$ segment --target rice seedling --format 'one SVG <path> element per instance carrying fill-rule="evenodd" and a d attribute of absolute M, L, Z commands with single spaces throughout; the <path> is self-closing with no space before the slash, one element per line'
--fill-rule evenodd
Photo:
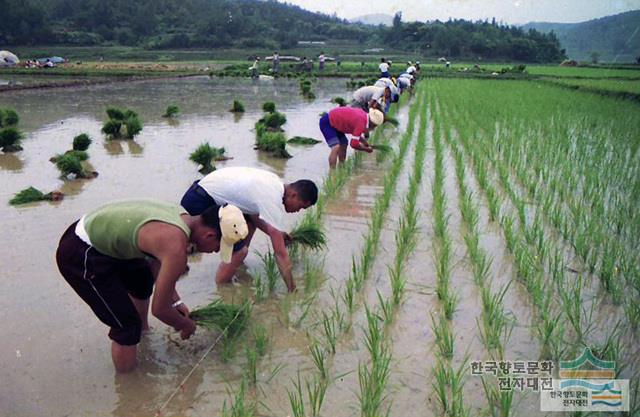
<path fill-rule="evenodd" d="M 63 194 L 59 191 L 55 191 L 47 193 L 43 193 L 43 192 L 33 187 L 29 187 L 22 190 L 15 195 L 9 202 L 10 205 L 20 205 L 40 201 L 58 201 L 63 198 Z"/>
<path fill-rule="evenodd" d="M 247 345 L 245 349 L 246 362 L 245 375 L 247 376 L 249 384 L 255 386 L 257 383 L 257 365 L 258 355 L 257 350 L 253 347 Z"/>
<path fill-rule="evenodd" d="M 287 388 L 287 393 L 289 400 L 293 417 L 306 417 L 304 400 L 302 384 L 300 378 L 300 373 L 298 372 L 297 376 L 297 380 L 291 380 L 294 386 L 294 390 L 292 391 Z"/>
<path fill-rule="evenodd" d="M 227 405 L 227 400 L 224 401 L 221 413 L 221 417 L 254 417 L 256 414 L 256 408 L 254 404 L 248 404 L 245 397 L 247 382 L 246 377 L 242 377 L 238 390 L 233 394 L 227 389 L 228 396 L 233 398 L 229 407 Z"/>
<path fill-rule="evenodd" d="M 327 380 L 329 379 L 329 369 L 326 362 L 327 360 L 325 352 L 319 344 L 313 343 L 309 348 L 313 361 L 322 379 Z"/>
<path fill-rule="evenodd" d="M 254 294 L 256 302 L 263 301 L 267 296 L 267 284 L 264 280 L 263 274 L 259 272 L 254 274 Z"/>
<path fill-rule="evenodd" d="M 380 311 L 381 311 L 384 324 L 387 326 L 392 322 L 393 318 L 394 306 L 391 300 L 383 298 L 379 291 L 376 291 L 378 299 Z"/>
<path fill-rule="evenodd" d="M 371 368 L 367 367 L 366 364 L 360 363 L 358 370 L 360 392 L 358 396 L 360 407 L 362 417 L 374 417 L 386 414 L 382 409 L 383 404 L 386 398 L 384 390 L 389 377 L 391 357 L 388 347 L 383 344 L 379 349 L 379 353 L 375 360 L 372 356 Z M 391 411 L 388 409 L 386 415 Z"/>
<path fill-rule="evenodd" d="M 324 280 L 325 279 L 324 268 L 324 260 L 319 263 L 315 263 L 310 259 L 304 258 L 304 265 L 303 270 L 304 288 L 305 294 L 310 295 L 316 292 Z"/>
<path fill-rule="evenodd" d="M 342 299 L 346 306 L 350 314 L 352 314 L 354 310 L 355 305 L 354 304 L 354 296 L 356 288 L 355 277 L 354 279 L 352 275 L 346 282 L 345 286 L 345 290 L 342 295 Z M 352 260 L 352 268 L 356 269 L 355 260 Z"/>
<path fill-rule="evenodd" d="M 295 136 L 287 140 L 287 143 L 299 145 L 315 145 L 321 142 L 322 141 L 313 138 L 307 137 L 297 136 Z"/>
<path fill-rule="evenodd" d="M 492 383 L 488 383 L 484 375 L 481 380 L 488 404 L 488 412 L 491 417 L 508 417 L 512 415 L 511 410 L 513 406 L 513 400 L 514 390 L 501 390 L 496 386 L 496 382 Z"/>
<path fill-rule="evenodd" d="M 16 127 L 14 126 L 5 127 L 0 130 L 0 148 L 4 153 L 11 152 L 16 152 L 22 150 L 20 143 L 23 138 L 23 133 Z"/>
<path fill-rule="evenodd" d="M 624 305 L 625 312 L 627 317 L 629 321 L 630 326 L 634 329 L 638 329 L 640 325 L 640 304 L 634 301 L 638 299 L 637 293 L 636 295 L 628 298 Z"/>
<path fill-rule="evenodd" d="M 272 113 L 276 111 L 276 106 L 274 102 L 269 101 L 264 103 L 263 102 L 262 108 L 264 112 L 268 113 Z"/>
<path fill-rule="evenodd" d="M 306 222 L 302 222 L 293 229 L 289 234 L 292 244 L 313 250 L 323 250 L 326 246 L 326 238 L 325 234 L 321 229 L 318 223 Z"/>
<path fill-rule="evenodd" d="M 189 159 L 193 162 L 201 166 L 199 172 L 205 175 L 212 172 L 216 169 L 212 162 L 215 157 L 219 152 L 213 147 L 208 143 L 201 143 L 195 151 L 190 154 Z"/>
<path fill-rule="evenodd" d="M 224 303 L 220 300 L 216 300 L 203 307 L 192 310 L 190 314 L 191 319 L 195 321 L 197 325 L 203 326 L 208 329 L 216 329 L 224 332 L 227 337 L 234 338 L 243 332 L 247 325 L 251 311 L 251 305 L 247 302 L 240 305 L 228 304 Z"/>
<path fill-rule="evenodd" d="M 239 113 L 244 113 L 245 111 L 245 107 L 241 100 L 234 100 L 230 112 Z"/>
<path fill-rule="evenodd" d="M 176 117 L 179 115 L 180 111 L 178 106 L 176 105 L 169 105 L 166 110 L 164 114 L 161 116 L 164 118 L 171 118 Z"/>
<path fill-rule="evenodd" d="M 453 314 L 457 311 L 457 307 L 459 300 L 459 295 L 455 292 L 451 291 L 448 286 L 447 289 L 448 289 L 445 293 L 445 297 L 442 301 L 443 310 L 446 320 L 452 320 Z"/>
<path fill-rule="evenodd" d="M 432 385 L 436 394 L 436 398 L 444 415 L 450 415 L 450 404 L 448 387 L 450 383 L 450 367 L 440 358 L 436 358 L 436 364 L 431 372 L 435 377 Z"/>
<path fill-rule="evenodd" d="M 72 150 L 77 151 L 86 151 L 89 147 L 92 142 L 92 140 L 86 133 L 82 133 L 82 134 L 77 135 L 73 140 Z"/>
<path fill-rule="evenodd" d="M 308 400 L 309 404 L 310 412 L 310 417 L 320 417 L 320 412 L 325 396 L 328 385 L 328 380 L 320 378 L 314 378 L 312 382 L 306 379 L 305 378 L 305 383 Z"/>
<path fill-rule="evenodd" d="M 266 277 L 267 287 L 269 292 L 273 292 L 277 281 L 279 276 L 279 272 L 276 260 L 272 252 L 269 251 L 263 255 L 258 253 L 258 255 L 261 259 Z"/>
<path fill-rule="evenodd" d="M 331 354 L 335 354 L 336 349 L 337 337 L 337 333 L 335 323 L 330 316 L 323 312 L 322 313 L 322 326 L 323 332 L 328 349 Z"/>
<path fill-rule="evenodd" d="M 403 296 L 406 284 L 406 280 L 401 274 L 398 270 L 398 268 L 388 268 L 391 284 L 392 295 L 391 299 L 396 308 L 402 301 Z"/>
<path fill-rule="evenodd" d="M 49 159 L 52 163 L 56 163 L 61 156 L 65 155 L 70 156 L 80 161 L 85 161 L 89 159 L 89 156 L 87 152 L 78 150 L 70 150 L 68 151 L 67 151 L 63 154 L 58 154 L 53 157 Z"/>
<path fill-rule="evenodd" d="M 449 323 L 445 320 L 437 320 L 432 313 L 431 315 L 432 325 L 431 327 L 435 337 L 435 342 L 438 348 L 441 357 L 447 359 L 452 359 L 454 350 L 453 349 L 454 341 L 455 337 L 452 332 Z"/>
<path fill-rule="evenodd" d="M 260 357 L 265 356 L 269 342 L 269 336 L 267 331 L 265 327 L 259 324 L 253 326 L 252 333 L 255 346 L 255 350 L 258 356 Z"/>
<path fill-rule="evenodd" d="M 259 121 L 259 123 L 263 123 L 267 128 L 276 131 L 281 131 L 281 126 L 286 123 L 286 116 L 279 112 L 275 111 L 265 114 Z"/>

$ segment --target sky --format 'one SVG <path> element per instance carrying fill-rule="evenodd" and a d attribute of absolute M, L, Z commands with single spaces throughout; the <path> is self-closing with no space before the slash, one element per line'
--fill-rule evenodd
<path fill-rule="evenodd" d="M 317 11 L 329 14 L 337 13 L 338 17 L 349 19 L 369 14 L 384 13 L 392 16 L 398 11 L 402 11 L 403 21 L 417 20 L 422 21 L 439 19 L 460 18 L 468 20 L 490 19 L 494 17 L 499 21 L 511 24 L 522 24 L 534 21 L 540 22 L 575 23 L 633 10 L 640 9 L 640 0 L 279 0 L 296 5 L 311 11 Z"/>

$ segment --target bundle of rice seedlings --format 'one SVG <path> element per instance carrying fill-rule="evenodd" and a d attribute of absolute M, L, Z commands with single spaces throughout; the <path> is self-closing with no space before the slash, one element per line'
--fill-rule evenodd
<path fill-rule="evenodd" d="M 57 162 L 62 156 L 66 155 L 71 156 L 79 160 L 79 161 L 83 161 L 88 160 L 89 156 L 87 152 L 83 151 L 75 150 L 71 150 L 67 151 L 63 154 L 58 154 L 53 157 L 49 158 L 52 163 L 57 163 Z"/>
<path fill-rule="evenodd" d="M 109 118 L 103 125 L 102 132 L 112 139 L 133 139 L 142 129 L 142 123 L 138 117 L 137 113 L 128 109 L 123 111 L 123 110 L 116 108 L 108 108 L 106 111 Z"/>
<path fill-rule="evenodd" d="M 219 147 L 212 147 L 214 151 L 213 161 L 225 161 L 231 159 L 233 158 L 225 155 L 226 151 L 227 150 L 223 147 L 217 148 Z"/>
<path fill-rule="evenodd" d="M 345 99 L 341 97 L 335 97 L 330 101 L 333 103 L 337 104 L 341 107 L 346 106 L 347 103 Z"/>
<path fill-rule="evenodd" d="M 198 325 L 211 330 L 219 330 L 225 332 L 227 337 L 232 338 L 242 333 L 246 329 L 251 310 L 251 305 L 247 302 L 241 305 L 227 304 L 221 302 L 221 300 L 215 300 L 204 307 L 191 311 L 190 316 Z"/>
<path fill-rule="evenodd" d="M 262 107 L 263 111 L 268 113 L 272 113 L 276 111 L 276 107 L 275 103 L 268 101 L 270 102 L 265 102 Z"/>
<path fill-rule="evenodd" d="M 31 202 L 44 201 L 57 201 L 62 200 L 64 196 L 61 192 L 57 191 L 53 191 L 46 194 L 35 188 L 31 186 L 17 193 L 8 203 L 12 205 L 17 205 L 26 204 Z"/>
<path fill-rule="evenodd" d="M 256 149 L 265 151 L 270 152 L 276 157 L 281 158 L 290 158 L 291 156 L 286 149 L 286 138 L 282 132 L 277 132 L 265 131 L 257 138 L 256 145 Z"/>
<path fill-rule="evenodd" d="M 63 177 L 67 177 L 72 174 L 76 176 L 76 178 L 92 178 L 93 174 L 86 172 L 81 162 L 77 157 L 72 154 L 65 154 L 59 155 L 56 159 L 56 166 L 59 170 Z"/>
<path fill-rule="evenodd" d="M 92 140 L 87 134 L 83 133 L 74 137 L 73 142 L 72 149 L 76 151 L 86 151 L 92 142 Z"/>
<path fill-rule="evenodd" d="M 261 120 L 266 126 L 268 128 L 280 130 L 282 125 L 286 124 L 286 116 L 279 112 L 275 111 L 265 115 Z"/>
<path fill-rule="evenodd" d="M 0 131 L 0 148 L 5 152 L 14 152 L 22 150 L 20 143 L 23 137 L 22 132 L 17 128 L 13 126 L 1 128 Z"/>
<path fill-rule="evenodd" d="M 385 115 L 384 119 L 384 123 L 388 123 L 392 125 L 397 127 L 399 124 L 398 120 L 394 117 Z"/>
<path fill-rule="evenodd" d="M 19 117 L 16 111 L 7 107 L 6 109 L 0 109 L 0 127 L 5 127 L 18 125 L 19 121 Z"/>
<path fill-rule="evenodd" d="M 391 146 L 383 144 L 374 144 L 370 146 L 375 150 L 379 151 L 380 152 L 387 153 L 392 152 L 393 148 Z"/>
<path fill-rule="evenodd" d="M 289 234 L 293 244 L 304 246 L 313 250 L 319 250 L 326 247 L 326 236 L 318 224 L 312 223 L 302 223 L 294 228 Z"/>
<path fill-rule="evenodd" d="M 245 108 L 243 103 L 242 102 L 238 100 L 234 100 L 233 103 L 232 108 L 229 110 L 232 112 L 240 113 L 245 112 Z"/>
<path fill-rule="evenodd" d="M 167 118 L 176 117 L 179 113 L 179 107 L 175 105 L 169 105 L 166 110 L 162 117 Z"/>
<path fill-rule="evenodd" d="M 193 162 L 202 166 L 202 168 L 198 171 L 205 175 L 213 171 L 217 168 L 210 162 L 215 158 L 218 153 L 218 150 L 207 143 L 200 144 L 195 151 L 190 154 L 189 159 Z"/>
<path fill-rule="evenodd" d="M 287 140 L 287 143 L 289 143 L 301 145 L 314 145 L 321 142 L 320 140 L 317 140 L 313 138 L 307 137 L 295 136 Z"/>

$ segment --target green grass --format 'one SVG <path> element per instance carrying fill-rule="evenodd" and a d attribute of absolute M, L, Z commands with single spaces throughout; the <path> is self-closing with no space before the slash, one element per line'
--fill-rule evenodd
<path fill-rule="evenodd" d="M 216 169 L 214 164 L 212 162 L 220 153 L 219 149 L 211 146 L 209 143 L 201 143 L 189 156 L 189 160 L 201 166 L 200 167 L 199 171 L 204 175 L 212 172 Z M 224 153 L 224 148 L 222 148 L 222 153 Z"/>
<path fill-rule="evenodd" d="M 176 117 L 179 115 L 180 111 L 179 107 L 176 105 L 169 105 L 166 110 L 162 117 L 167 118 L 171 118 Z"/>
<path fill-rule="evenodd" d="M 22 190 L 15 195 L 9 202 L 9 204 L 14 205 L 20 205 L 29 203 L 34 202 L 48 200 L 50 199 L 49 194 L 46 194 L 37 189 L 33 187 L 29 187 Z"/>

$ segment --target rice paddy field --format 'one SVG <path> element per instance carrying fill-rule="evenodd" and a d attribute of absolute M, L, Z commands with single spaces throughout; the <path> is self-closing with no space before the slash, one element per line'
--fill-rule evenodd
<path fill-rule="evenodd" d="M 392 153 L 352 154 L 343 167 L 329 174 L 324 143 L 310 147 L 289 147 L 292 159 L 275 159 L 253 150 L 253 123 L 262 115 L 261 104 L 269 99 L 287 116 L 286 134 L 319 138 L 317 118 L 335 96 L 350 97 L 343 80 L 320 80 L 313 86 L 317 99 L 301 98 L 295 81 L 277 80 L 268 83 L 200 77 L 62 90 L 44 104 L 35 90 L 0 95 L 0 107 L 15 107 L 27 134 L 22 153 L 0 155 L 1 198 L 5 200 L 28 184 L 51 188 L 60 185 L 47 158 L 56 151 L 63 151 L 75 134 L 86 130 L 95 141 L 89 151 L 98 179 L 63 181 L 69 196 L 65 201 L 4 208 L 2 263 L 5 274 L 0 305 L 6 314 L 0 358 L 9 382 L 0 389 L 1 415 L 302 416 L 473 416 L 615 415 L 604 413 L 548 413 L 541 411 L 540 395 L 533 386 L 509 385 L 507 390 L 490 371 L 478 376 L 478 364 L 493 361 L 517 377 L 516 363 L 526 364 L 529 374 L 558 377 L 558 361 L 576 359 L 587 346 L 599 360 L 615 361 L 615 378 L 630 380 L 629 415 L 639 415 L 640 235 L 640 107 L 638 103 L 528 80 L 425 78 L 392 109 L 399 127 L 384 126 L 373 135 L 372 142 L 393 147 Z M 219 331 L 202 329 L 186 342 L 157 320 L 139 347 L 140 367 L 131 375 L 113 375 L 105 329 L 59 277 L 52 260 L 58 237 L 84 211 L 115 198 L 149 196 L 177 201 L 198 173 L 186 156 L 205 138 L 235 158 L 218 166 L 247 165 L 270 169 L 288 180 L 306 177 L 319 181 L 321 196 L 317 206 L 289 219 L 289 225 L 319 225 L 327 236 L 326 248 L 296 251 L 294 258 L 297 293 L 287 294 L 265 236 L 258 237 L 236 284 L 215 288 L 213 277 L 218 258 L 208 255 L 191 258 L 189 275 L 180 281 L 177 289 L 190 307 L 205 305 L 214 299 L 251 306 L 244 333 L 234 339 Z M 106 141 L 99 131 L 105 106 L 110 103 L 138 109 L 146 124 L 136 141 Z M 158 117 L 170 102 L 180 105 L 182 116 L 172 123 Z M 228 112 L 234 98 L 242 98 L 248 109 L 240 118 Z"/>

